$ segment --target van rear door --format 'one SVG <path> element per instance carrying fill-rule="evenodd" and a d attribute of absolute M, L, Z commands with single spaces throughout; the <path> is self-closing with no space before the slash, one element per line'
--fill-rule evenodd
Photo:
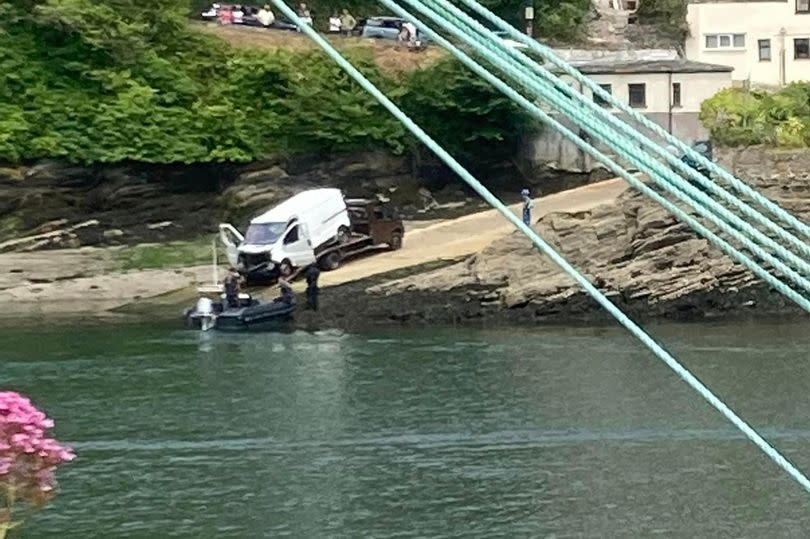
<path fill-rule="evenodd" d="M 244 236 L 234 227 L 227 223 L 219 224 L 219 233 L 220 239 L 224 246 L 225 246 L 227 258 L 231 266 L 238 267 L 238 245 L 244 240 Z"/>

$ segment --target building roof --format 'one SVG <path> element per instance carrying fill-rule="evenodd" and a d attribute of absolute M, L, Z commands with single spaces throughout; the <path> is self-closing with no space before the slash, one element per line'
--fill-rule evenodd
<path fill-rule="evenodd" d="M 600 62 L 576 63 L 572 65 L 585 74 L 637 74 L 660 73 L 715 73 L 730 72 L 734 69 L 729 66 L 705 63 L 680 59 L 672 60 L 646 60 L 623 62 Z"/>

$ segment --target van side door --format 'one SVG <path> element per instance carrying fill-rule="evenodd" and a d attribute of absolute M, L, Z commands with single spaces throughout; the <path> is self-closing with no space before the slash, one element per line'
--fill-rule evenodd
<path fill-rule="evenodd" d="M 290 227 L 286 232 L 283 238 L 283 257 L 289 260 L 294 267 L 300 268 L 315 263 L 315 257 L 309 236 L 308 229 L 304 223 L 298 222 Z"/>

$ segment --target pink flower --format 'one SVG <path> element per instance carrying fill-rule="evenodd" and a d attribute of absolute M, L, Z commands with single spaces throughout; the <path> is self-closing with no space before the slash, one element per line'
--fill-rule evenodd
<path fill-rule="evenodd" d="M 0 392 L 0 493 L 4 491 L 3 484 L 13 485 L 15 493 L 20 500 L 36 505 L 42 503 L 52 495 L 56 485 L 55 472 L 58 466 L 75 458 L 74 452 L 68 447 L 61 445 L 54 439 L 47 436 L 47 431 L 54 427 L 54 422 L 34 406 L 29 399 L 15 392 Z"/>

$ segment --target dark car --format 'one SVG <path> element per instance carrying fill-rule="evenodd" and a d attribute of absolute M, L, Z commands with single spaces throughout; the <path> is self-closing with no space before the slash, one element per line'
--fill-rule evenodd
<path fill-rule="evenodd" d="M 371 241 L 375 245 L 387 244 L 392 250 L 397 250 L 402 247 L 404 228 L 402 220 L 393 207 L 373 200 L 360 198 L 346 199 L 347 209 L 349 214 L 351 229 L 354 234 L 366 235 L 371 237 Z"/>
<path fill-rule="evenodd" d="M 713 149 L 711 141 L 698 141 L 691 146 L 693 150 L 708 160 L 713 162 Z M 681 157 L 682 162 L 695 170 L 707 178 L 711 178 L 711 173 L 705 166 L 700 164 L 694 159 L 687 155 Z"/>

